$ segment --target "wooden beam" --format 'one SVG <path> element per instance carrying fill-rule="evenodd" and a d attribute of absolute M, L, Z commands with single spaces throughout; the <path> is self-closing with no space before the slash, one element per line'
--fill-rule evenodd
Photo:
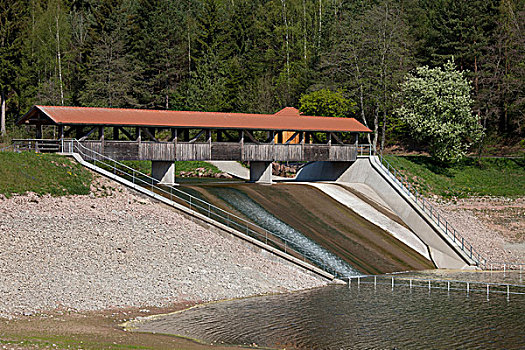
<path fill-rule="evenodd" d="M 116 126 L 114 126 L 113 129 L 113 140 L 118 141 L 119 139 L 119 128 Z"/>
<path fill-rule="evenodd" d="M 136 127 L 135 130 L 135 138 L 137 142 L 141 142 L 142 135 L 141 134 L 141 129 L 140 127 Z"/>
<path fill-rule="evenodd" d="M 274 142 L 275 137 L 275 133 L 272 129 L 272 131 L 268 131 L 267 134 L 267 139 L 263 142 L 267 143 L 269 143 L 273 144 Z"/>
<path fill-rule="evenodd" d="M 159 142 L 155 137 L 150 131 L 149 128 L 144 128 L 144 131 L 147 136 L 155 142 Z"/>
<path fill-rule="evenodd" d="M 296 132 L 290 136 L 285 143 L 285 144 L 289 144 L 299 133 L 300 132 Z"/>
<path fill-rule="evenodd" d="M 135 139 L 131 134 L 122 127 L 119 127 L 119 129 L 130 141 L 134 141 Z"/>
<path fill-rule="evenodd" d="M 104 132 L 104 128 L 103 126 L 99 126 L 98 128 L 98 132 L 99 140 L 104 141 L 104 136 L 105 138 Z"/>
<path fill-rule="evenodd" d="M 334 133 L 330 133 L 332 138 L 334 138 L 338 144 L 344 144 L 340 138 Z"/>
<path fill-rule="evenodd" d="M 222 132 L 228 139 L 228 141 L 235 142 L 241 141 L 240 140 L 240 136 L 239 134 L 239 139 L 235 138 L 228 133 L 228 131 L 224 130 L 222 130 Z M 240 132 L 239 133 L 240 135 Z"/>
<path fill-rule="evenodd" d="M 86 139 L 93 133 L 98 129 L 95 125 L 94 127 L 93 127 L 78 140 L 83 141 Z"/>
<path fill-rule="evenodd" d="M 259 144 L 261 143 L 257 140 L 256 139 L 251 132 L 247 130 L 243 130 L 251 141 L 257 144 Z"/>
<path fill-rule="evenodd" d="M 171 137 L 169 141 L 172 142 L 173 142 L 177 143 L 178 139 L 178 129 L 176 128 L 172 128 L 170 129 L 171 131 Z"/>
<path fill-rule="evenodd" d="M 196 142 L 199 137 L 206 131 L 206 129 L 202 129 L 197 135 L 187 142 L 192 143 Z"/>

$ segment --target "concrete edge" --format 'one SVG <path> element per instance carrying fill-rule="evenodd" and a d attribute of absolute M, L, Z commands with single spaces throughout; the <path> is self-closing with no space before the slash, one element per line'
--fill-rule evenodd
<path fill-rule="evenodd" d="M 64 154 L 63 155 L 71 156 L 79 163 L 85 167 L 147 196 L 181 211 L 187 215 L 205 222 L 237 237 L 245 241 L 271 253 L 313 273 L 336 283 L 344 283 L 344 281 L 335 278 L 335 276 L 295 257 L 270 246 L 260 241 L 231 228 L 223 224 L 190 209 L 147 189 L 92 164 L 85 161 L 78 153 Z"/>
<path fill-rule="evenodd" d="M 445 234 L 441 228 L 437 226 L 435 222 L 430 218 L 428 214 L 421 209 L 414 200 L 403 191 L 398 188 L 398 186 L 391 177 L 386 174 L 382 167 L 377 164 L 378 160 L 377 156 L 371 156 L 367 157 L 372 167 L 384 180 L 388 182 L 393 189 L 402 197 L 404 201 L 408 203 L 412 209 L 416 211 L 421 218 L 438 234 L 440 238 L 444 241 L 465 261 L 468 266 L 475 266 L 477 265 L 474 259 L 470 258 L 465 251 L 464 251 L 456 244 L 453 241 L 449 236 Z"/>
<path fill-rule="evenodd" d="M 413 250 L 421 255 L 428 260 L 434 263 L 432 259 L 428 244 L 427 244 L 417 235 L 412 231 L 403 227 L 408 231 L 407 233 L 418 243 L 415 244 L 393 230 L 379 223 L 372 218 L 367 218 L 362 212 L 355 209 L 346 202 L 328 191 L 324 183 L 309 183 L 308 185 L 322 191 L 324 194 L 333 199 L 342 205 L 345 206 L 364 219 L 380 228 L 381 229 L 397 240 L 403 243 Z M 364 203 L 375 211 L 377 211 L 366 202 Z M 345 189 L 340 187 L 340 191 L 348 191 Z M 333 184 L 337 185 L 337 183 L 325 183 L 328 185 Z M 379 215 L 387 217 L 383 214 L 378 212 Z M 393 223 L 402 226 L 395 222 Z M 417 246 L 419 243 L 420 247 Z"/>

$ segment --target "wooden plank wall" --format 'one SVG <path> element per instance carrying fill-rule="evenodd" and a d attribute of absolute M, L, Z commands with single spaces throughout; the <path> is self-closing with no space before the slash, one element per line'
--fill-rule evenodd
<path fill-rule="evenodd" d="M 175 160 L 176 154 L 176 148 L 174 143 L 166 142 L 161 142 L 157 143 L 153 142 L 141 142 L 139 146 L 139 156 L 140 160 L 147 160 L 168 161 Z"/>
<path fill-rule="evenodd" d="M 176 149 L 176 156 L 177 160 L 185 161 L 188 160 L 211 160 L 211 145 L 208 143 L 178 143 Z"/>
<path fill-rule="evenodd" d="M 259 144 L 227 142 L 205 143 L 136 142 L 132 141 L 83 141 L 82 144 L 93 150 L 116 160 L 148 160 L 171 161 L 179 160 L 183 161 L 196 160 L 279 161 L 354 161 L 357 157 L 357 148 L 353 145 L 347 145 L 291 144 Z"/>

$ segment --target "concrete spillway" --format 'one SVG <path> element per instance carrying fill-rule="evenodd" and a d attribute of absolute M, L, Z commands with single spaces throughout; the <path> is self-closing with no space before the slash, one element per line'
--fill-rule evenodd
<path fill-rule="evenodd" d="M 406 270 L 426 269 L 435 267 L 428 258 L 425 245 L 415 239 L 403 242 L 395 237 L 392 231 L 401 232 L 408 236 L 410 231 L 397 221 L 393 213 L 382 213 L 379 208 L 352 194 L 344 187 L 330 188 L 314 187 L 310 185 L 296 184 L 278 184 L 270 186 L 251 184 L 203 184 L 201 185 L 184 185 L 180 188 L 204 198 L 214 204 L 248 219 L 296 244 L 295 248 L 300 250 L 315 261 L 327 265 L 343 274 L 355 274 L 354 270 L 364 273 L 383 273 Z M 368 218 L 344 203 L 350 197 L 368 211 Z M 378 216 L 382 221 L 378 224 L 373 223 Z M 336 200 L 335 192 L 344 197 Z"/>

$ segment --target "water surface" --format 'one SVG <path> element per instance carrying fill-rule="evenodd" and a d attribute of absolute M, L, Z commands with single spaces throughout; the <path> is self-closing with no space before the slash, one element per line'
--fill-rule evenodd
<path fill-rule="evenodd" d="M 358 288 L 356 284 L 350 286 L 333 286 L 291 294 L 259 297 L 210 304 L 174 314 L 159 317 L 141 324 L 138 331 L 167 333 L 200 339 L 208 343 L 251 344 L 275 348 L 298 349 L 525 349 L 525 295 L 512 295 L 508 301 L 504 294 L 493 294 L 488 300 L 484 293 L 468 293 L 397 286 L 393 289 L 387 285 L 361 284 Z"/>

